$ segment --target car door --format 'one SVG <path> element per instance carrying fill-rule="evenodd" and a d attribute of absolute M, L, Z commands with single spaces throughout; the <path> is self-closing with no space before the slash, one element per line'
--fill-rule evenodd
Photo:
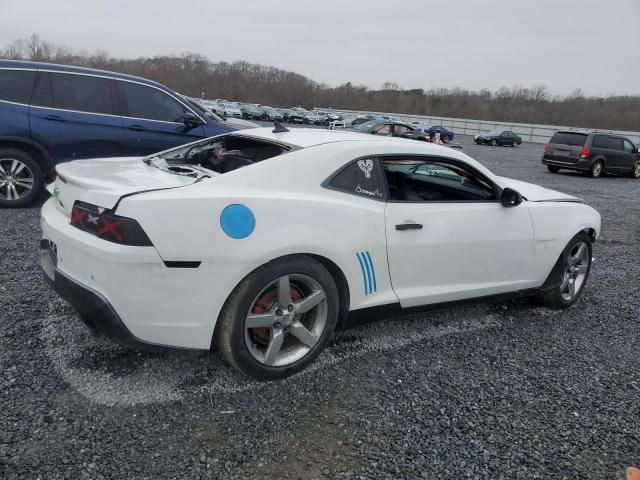
<path fill-rule="evenodd" d="M 499 138 L 498 143 L 501 145 L 510 145 L 510 144 L 512 140 L 509 132 L 507 131 L 502 131 Z"/>
<path fill-rule="evenodd" d="M 614 169 L 616 172 L 627 168 L 627 156 L 624 150 L 624 146 L 623 139 L 620 137 L 608 136 L 608 151 L 607 153 L 605 169 Z"/>
<path fill-rule="evenodd" d="M 393 289 L 404 307 L 458 300 L 519 290 L 538 286 L 542 282 L 533 275 L 534 247 L 532 223 L 527 206 L 523 203 L 513 208 L 504 208 L 498 198 L 499 190 L 487 178 L 459 161 L 435 158 L 397 156 L 380 159 L 388 186 L 388 200 L 385 212 L 388 260 Z"/>
<path fill-rule="evenodd" d="M 111 157 L 126 154 L 125 138 L 122 120 L 117 114 L 114 100 L 113 79 L 98 76 L 63 72 L 39 71 L 30 109 L 30 121 L 32 138 L 46 149 L 56 161 L 70 160 L 80 158 Z"/>
<path fill-rule="evenodd" d="M 190 108 L 176 98 L 159 88 L 136 82 L 116 79 L 118 98 L 124 125 L 128 155 L 146 155 L 197 140 L 205 135 L 202 124 L 185 123 L 185 113 L 190 113 L 197 116 Z"/>

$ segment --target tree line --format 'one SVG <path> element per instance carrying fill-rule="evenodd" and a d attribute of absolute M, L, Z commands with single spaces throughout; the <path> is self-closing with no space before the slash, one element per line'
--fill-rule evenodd
<path fill-rule="evenodd" d="M 74 50 L 68 47 L 55 45 L 34 34 L 30 38 L 18 39 L 0 51 L 0 58 L 28 60 L 103 69 L 144 77 L 162 83 L 177 91 L 193 97 L 220 98 L 237 101 L 284 107 L 298 106 L 399 113 L 509 122 L 575 126 L 579 127 L 636 131 L 640 130 L 640 95 L 599 97 L 587 96 L 578 88 L 568 96 L 552 95 L 544 85 L 503 87 L 495 91 L 485 89 L 476 91 L 460 88 L 403 89 L 395 83 L 387 82 L 379 89 L 371 89 L 363 85 L 354 85 L 350 82 L 334 87 L 314 81 L 306 76 L 274 67 L 241 61 L 231 62 L 215 62 L 202 55 L 192 53 L 138 58 L 115 58 L 102 49 L 92 52 Z"/>

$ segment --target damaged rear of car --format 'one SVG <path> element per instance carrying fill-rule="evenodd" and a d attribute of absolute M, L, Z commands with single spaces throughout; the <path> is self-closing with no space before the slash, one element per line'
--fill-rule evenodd
<path fill-rule="evenodd" d="M 203 194 L 189 190 L 197 184 L 209 180 L 213 189 L 216 177 L 293 150 L 293 146 L 240 134 L 228 134 L 183 146 L 148 157 L 121 158 L 75 161 L 58 165 L 53 195 L 42 207 L 41 263 L 46 278 L 57 293 L 75 307 L 83 321 L 99 334 L 107 335 L 122 344 L 137 346 L 146 344 L 209 349 L 211 337 L 211 291 L 206 287 L 213 275 L 209 269 L 199 268 L 205 259 L 167 232 L 166 215 L 162 205 Z M 222 203 L 229 203 L 221 194 L 202 200 L 201 228 L 214 230 Z M 236 277 L 237 264 L 219 263 L 214 274 Z M 156 298 L 172 298 L 171 302 L 157 303 Z M 204 238 L 212 238 L 204 232 Z"/>

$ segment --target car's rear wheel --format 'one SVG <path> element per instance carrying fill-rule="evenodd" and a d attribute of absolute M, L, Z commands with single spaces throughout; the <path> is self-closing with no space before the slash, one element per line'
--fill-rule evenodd
<path fill-rule="evenodd" d="M 604 170 L 604 164 L 601 160 L 597 160 L 592 166 L 589 172 L 590 176 L 593 178 L 597 178 L 601 176 Z"/>
<path fill-rule="evenodd" d="M 552 279 L 553 288 L 538 293 L 538 301 L 545 306 L 558 309 L 567 308 L 576 302 L 586 284 L 590 271 L 592 259 L 592 245 L 591 238 L 585 232 L 579 232 L 569 243 L 564 250 L 552 273 L 556 278 Z"/>
<path fill-rule="evenodd" d="M 495 139 L 491 141 L 491 145 L 493 146 L 497 146 L 498 144 L 496 140 Z"/>
<path fill-rule="evenodd" d="M 22 207 L 31 204 L 39 193 L 43 184 L 43 177 L 40 167 L 33 157 L 27 153 L 20 150 L 9 148 L 4 148 L 0 150 L 0 206 L 7 207 Z"/>
<path fill-rule="evenodd" d="M 630 173 L 630 176 L 633 178 L 640 179 L 640 161 L 634 165 L 634 167 Z"/>
<path fill-rule="evenodd" d="M 337 287 L 330 273 L 322 264 L 310 257 L 302 255 L 294 255 L 275 260 L 254 271 L 242 281 L 229 297 L 220 316 L 214 337 L 215 346 L 228 363 L 243 373 L 259 380 L 272 380 L 286 377 L 303 369 L 321 353 L 332 336 L 338 317 L 339 304 Z"/>
<path fill-rule="evenodd" d="M 559 167 L 551 165 L 547 165 L 548 171 L 552 173 L 557 173 L 559 171 Z"/>

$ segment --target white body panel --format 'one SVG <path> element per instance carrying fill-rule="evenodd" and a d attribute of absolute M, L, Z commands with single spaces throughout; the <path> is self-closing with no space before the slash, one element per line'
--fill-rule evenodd
<path fill-rule="evenodd" d="M 387 206 L 386 222 L 389 262 L 393 286 L 403 307 L 407 307 L 483 296 L 530 288 L 541 285 L 545 278 L 536 277 L 531 268 L 534 261 L 534 237 L 531 219 L 527 207 L 522 204 L 514 208 L 505 208 L 498 202 L 456 203 L 401 203 L 389 202 Z M 424 225 L 422 229 L 398 231 L 395 227 L 408 222 Z"/>
<path fill-rule="evenodd" d="M 253 270 L 278 257 L 297 253 L 321 256 L 341 269 L 349 285 L 349 310 L 399 302 L 404 306 L 454 300 L 541 286 L 568 240 L 582 229 L 600 230 L 600 215 L 585 204 L 526 201 L 514 208 L 503 208 L 500 203 L 388 203 L 325 188 L 322 182 L 350 161 L 365 156 L 391 154 L 418 154 L 453 158 L 471 165 L 502 188 L 509 184 L 530 200 L 572 200 L 570 196 L 496 176 L 462 152 L 421 142 L 343 132 L 299 129 L 281 134 L 263 128 L 246 131 L 245 135 L 295 144 L 301 149 L 193 184 L 193 179 L 163 172 L 142 163 L 140 159 L 71 162 L 57 167 L 69 180 L 60 186 L 59 198 L 49 200 L 42 209 L 43 237 L 54 241 L 58 247 L 59 269 L 69 277 L 103 294 L 135 336 L 150 343 L 208 349 L 218 316 L 231 291 Z M 69 225 L 69 211 L 75 199 L 110 208 L 120 199 L 115 214 L 136 219 L 151 240 L 154 247 L 129 247 L 108 242 Z M 249 237 L 238 240 L 226 235 L 220 227 L 221 211 L 230 204 L 243 204 L 255 215 L 255 229 Z M 424 224 L 423 230 L 398 232 L 393 226 L 409 219 Z M 179 269 L 165 267 L 164 261 L 201 261 L 199 268 Z M 363 265 L 361 254 L 366 254 L 372 265 Z M 121 197 L 155 188 L 163 189 Z"/>

